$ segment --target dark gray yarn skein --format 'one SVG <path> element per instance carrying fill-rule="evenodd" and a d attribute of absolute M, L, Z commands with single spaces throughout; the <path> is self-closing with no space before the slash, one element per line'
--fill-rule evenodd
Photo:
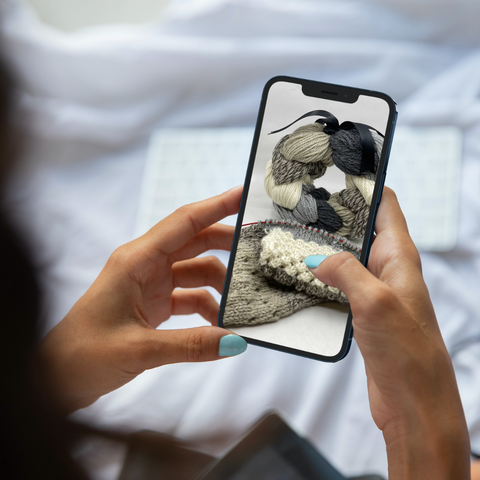
<path fill-rule="evenodd" d="M 360 135 L 355 128 L 350 130 L 340 130 L 332 133 L 330 139 L 332 150 L 332 159 L 334 164 L 342 171 L 347 174 L 359 176 L 364 176 L 366 172 L 361 172 L 362 146 Z M 380 154 L 383 144 L 383 138 L 374 131 L 371 131 L 375 144 L 374 166 L 374 172 L 370 173 L 376 173 L 380 159 Z"/>

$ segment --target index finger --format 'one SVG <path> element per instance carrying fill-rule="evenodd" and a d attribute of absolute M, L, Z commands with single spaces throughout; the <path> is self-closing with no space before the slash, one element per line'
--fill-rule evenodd
<path fill-rule="evenodd" d="M 153 248 L 160 251 L 168 256 L 183 246 L 196 235 L 209 226 L 228 216 L 238 213 L 243 187 L 239 186 L 217 196 L 198 202 L 183 206 L 164 219 L 147 232 L 145 239 L 152 243 Z"/>

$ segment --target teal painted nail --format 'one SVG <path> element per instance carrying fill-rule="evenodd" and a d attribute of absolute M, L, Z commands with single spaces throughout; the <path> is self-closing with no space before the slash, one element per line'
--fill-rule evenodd
<path fill-rule="evenodd" d="M 321 262 L 322 262 L 328 257 L 324 255 L 313 255 L 305 258 L 304 261 L 308 268 L 315 268 L 319 266 Z"/>
<path fill-rule="evenodd" d="M 220 339 L 219 346 L 219 356 L 223 357 L 232 356 L 238 355 L 244 352 L 247 348 L 247 342 L 241 337 L 237 335 L 230 334 L 224 336 Z"/>

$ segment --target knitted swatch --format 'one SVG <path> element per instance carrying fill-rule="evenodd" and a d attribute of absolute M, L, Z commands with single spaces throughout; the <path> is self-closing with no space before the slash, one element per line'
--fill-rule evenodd
<path fill-rule="evenodd" d="M 275 228 L 263 238 L 261 242 L 262 248 L 260 254 L 260 267 L 266 277 L 270 277 L 282 284 L 288 286 L 293 285 L 299 291 L 303 291 L 324 301 L 337 301 L 341 303 L 348 303 L 347 297 L 339 290 L 326 285 L 316 278 L 310 271 L 304 262 L 305 258 L 310 255 L 322 255 L 329 256 L 339 252 L 328 245 L 320 245 L 314 242 L 306 242 L 301 239 L 296 239 L 291 232 L 285 231 L 280 228 Z"/>
<path fill-rule="evenodd" d="M 346 297 L 339 290 L 325 285 L 316 279 L 308 270 L 303 261 L 306 256 L 319 253 L 329 255 L 342 251 L 348 251 L 359 257 L 360 249 L 345 240 L 311 228 L 271 220 L 242 228 L 223 320 L 224 327 L 245 326 L 274 322 L 310 306 L 317 305 L 327 301 L 336 301 L 347 303 Z"/>

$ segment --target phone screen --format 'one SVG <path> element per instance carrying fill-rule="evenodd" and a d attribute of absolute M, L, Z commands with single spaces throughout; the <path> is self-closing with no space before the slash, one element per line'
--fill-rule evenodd
<path fill-rule="evenodd" d="M 265 88 L 258 120 L 219 317 L 219 325 L 241 335 L 252 343 L 328 361 L 338 360 L 347 352 L 352 322 L 348 301 L 341 291 L 323 284 L 310 273 L 303 260 L 310 255 L 332 255 L 346 250 L 366 264 L 373 231 L 372 227 L 384 180 L 387 154 L 393 134 L 393 127 L 396 114 L 393 100 L 381 93 L 278 76 L 269 82 Z"/>

